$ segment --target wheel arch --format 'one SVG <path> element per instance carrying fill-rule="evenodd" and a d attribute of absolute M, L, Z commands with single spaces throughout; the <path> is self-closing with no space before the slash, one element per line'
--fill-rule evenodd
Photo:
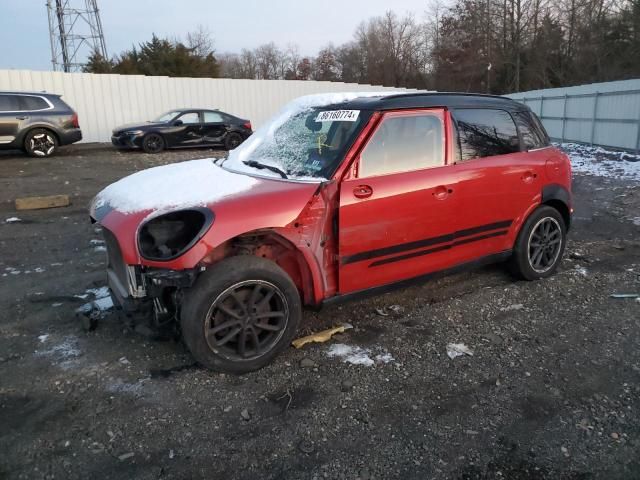
<path fill-rule="evenodd" d="M 19 146 L 23 146 L 27 136 L 33 131 L 38 129 L 45 130 L 53 134 L 59 146 L 61 141 L 60 135 L 56 129 L 50 125 L 46 124 L 35 124 L 27 126 L 20 135 L 18 139 Z"/>
<path fill-rule="evenodd" d="M 551 184 L 544 187 L 542 191 L 541 205 L 547 205 L 559 211 L 563 218 L 567 231 L 571 225 L 571 195 L 567 188 L 558 184 Z"/>
<path fill-rule="evenodd" d="M 241 255 L 251 255 L 271 260 L 285 271 L 297 286 L 305 305 L 315 305 L 319 301 L 316 289 L 319 279 L 318 273 L 312 264 L 308 254 L 294 244 L 290 239 L 273 229 L 261 229 L 255 231 L 247 232 L 231 238 L 211 251 L 201 262 L 206 265 L 212 265 L 226 258 Z"/>

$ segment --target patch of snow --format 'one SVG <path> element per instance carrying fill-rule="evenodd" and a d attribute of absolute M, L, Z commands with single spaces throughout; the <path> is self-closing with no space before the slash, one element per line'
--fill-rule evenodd
<path fill-rule="evenodd" d="M 588 270 L 584 267 L 578 266 L 575 268 L 575 272 L 583 276 L 588 276 Z"/>
<path fill-rule="evenodd" d="M 37 273 L 42 273 L 46 271 L 45 269 L 41 267 L 38 267 L 33 270 Z"/>
<path fill-rule="evenodd" d="M 55 308 L 59 307 L 63 305 L 63 303 L 57 302 L 55 304 L 54 302 L 51 306 Z"/>
<path fill-rule="evenodd" d="M 106 385 L 106 390 L 112 393 L 123 393 L 127 394 L 140 395 L 142 391 L 144 385 L 145 379 L 142 379 L 134 383 L 129 383 L 124 381 L 120 379 L 115 380 L 110 382 Z"/>
<path fill-rule="evenodd" d="M 76 312 L 87 314 L 93 311 L 94 309 L 100 312 L 104 312 L 110 309 L 114 306 L 113 301 L 110 294 L 109 287 L 104 286 L 97 288 L 87 289 L 85 294 L 73 295 L 77 298 L 86 299 L 89 295 L 93 295 L 94 299 L 93 301 L 86 303 L 77 308 Z"/>
<path fill-rule="evenodd" d="M 23 221 L 18 217 L 10 217 L 5 220 L 5 223 L 15 223 Z"/>
<path fill-rule="evenodd" d="M 573 171 L 575 172 L 604 177 L 640 181 L 640 155 L 635 155 L 624 152 L 609 150 L 602 147 L 573 143 L 564 143 L 559 146 L 570 156 Z"/>
<path fill-rule="evenodd" d="M 81 352 L 78 346 L 78 339 L 74 336 L 66 336 L 62 342 L 53 346 L 46 350 L 38 350 L 35 352 L 36 356 L 43 356 L 54 357 L 59 360 L 66 360 L 80 356 Z"/>
<path fill-rule="evenodd" d="M 387 352 L 383 351 L 372 358 L 372 350 L 356 346 L 352 346 L 344 344 L 332 344 L 326 354 L 329 357 L 336 357 L 341 358 L 343 362 L 357 365 L 372 366 L 376 363 L 388 363 L 394 360 L 393 356 Z"/>
<path fill-rule="evenodd" d="M 448 355 L 450 359 L 454 359 L 460 356 L 466 355 L 473 356 L 473 352 L 463 343 L 451 343 L 446 346 L 447 355 Z"/>
<path fill-rule="evenodd" d="M 62 263 L 58 262 L 53 262 L 55 263 L 51 263 L 50 266 L 55 267 L 64 265 Z"/>
<path fill-rule="evenodd" d="M 110 297 L 99 298 L 94 301 L 94 304 L 98 310 L 103 311 L 109 310 L 110 309 L 114 306 L 112 298 L 109 296 Z"/>
<path fill-rule="evenodd" d="M 101 245 L 105 243 L 104 240 L 96 239 L 91 239 L 90 242 L 91 245 Z"/>
<path fill-rule="evenodd" d="M 47 334 L 43 334 L 43 335 L 38 336 L 38 339 L 41 343 L 45 343 L 49 337 L 51 335 Z"/>
<path fill-rule="evenodd" d="M 106 247 L 101 245 L 102 246 L 96 246 L 94 249 L 95 252 L 105 252 L 107 251 Z"/>
<path fill-rule="evenodd" d="M 631 219 L 633 224 L 637 226 L 640 226 L 640 217 L 635 217 Z"/>
<path fill-rule="evenodd" d="M 100 192 L 94 200 L 93 209 L 107 205 L 123 213 L 130 213 L 148 210 L 164 210 L 199 206 L 203 206 L 229 196 L 251 189 L 257 182 L 253 177 L 230 172 L 215 165 L 212 159 L 201 159 L 166 165 L 143 170 L 126 177 L 110 185 Z"/>
<path fill-rule="evenodd" d="M 511 311 L 515 311 L 520 310 L 524 308 L 524 305 L 522 304 L 513 304 L 499 309 L 504 312 Z"/>
<path fill-rule="evenodd" d="M 252 159 L 264 164 L 273 166 L 286 170 L 280 158 L 266 158 L 262 155 L 253 155 L 258 149 L 262 152 L 272 151 L 277 152 L 279 148 L 276 142 L 275 134 L 282 125 L 292 118 L 314 108 L 342 103 L 363 97 L 382 97 L 402 93 L 402 91 L 392 91 L 368 92 L 341 92 L 309 95 L 300 97 L 286 104 L 281 111 L 255 132 L 244 142 L 238 147 L 230 152 L 228 158 L 222 166 L 233 171 L 244 172 L 280 178 L 279 174 L 266 169 L 258 170 L 242 162 Z M 288 177 L 298 180 L 314 181 L 319 182 L 326 179 L 318 177 L 301 176 L 294 173 Z"/>

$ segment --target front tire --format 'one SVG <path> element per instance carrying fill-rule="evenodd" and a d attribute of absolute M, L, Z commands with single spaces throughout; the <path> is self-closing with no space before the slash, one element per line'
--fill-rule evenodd
<path fill-rule="evenodd" d="M 153 154 L 160 153 L 165 147 L 165 143 L 164 138 L 159 134 L 155 133 L 151 133 L 144 136 L 142 143 L 142 147 L 145 153 Z"/>
<path fill-rule="evenodd" d="M 47 129 L 35 129 L 27 133 L 23 145 L 24 151 L 29 155 L 33 157 L 49 157 L 55 152 L 58 146 L 57 136 Z"/>
<path fill-rule="evenodd" d="M 205 367 L 225 373 L 241 374 L 259 369 L 268 364 L 292 341 L 302 316 L 301 300 L 296 286 L 286 272 L 273 262 L 259 257 L 249 256 L 236 256 L 222 260 L 200 276 L 194 286 L 185 292 L 181 314 L 181 326 L 184 341 L 196 360 Z"/>
<path fill-rule="evenodd" d="M 542 205 L 531 214 L 522 227 L 515 244 L 510 266 L 513 273 L 520 278 L 527 280 L 535 280 L 548 277 L 554 274 L 560 264 L 566 244 L 566 226 L 563 218 L 559 211 L 547 205 Z"/>

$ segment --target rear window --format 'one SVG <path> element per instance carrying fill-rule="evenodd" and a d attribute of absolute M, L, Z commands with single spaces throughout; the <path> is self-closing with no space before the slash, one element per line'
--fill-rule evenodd
<path fill-rule="evenodd" d="M 548 140 L 546 135 L 540 124 L 536 122 L 533 116 L 530 112 L 523 111 L 513 113 L 513 118 L 514 118 L 523 143 L 526 150 L 531 150 L 548 146 Z"/>
<path fill-rule="evenodd" d="M 507 111 L 493 109 L 458 109 L 454 111 L 460 146 L 460 160 L 465 161 L 480 158 L 513 153 L 520 151 L 519 139 L 515 123 Z"/>
<path fill-rule="evenodd" d="M 18 100 L 18 96 L 12 95 L 0 94 L 0 112 L 4 111 L 5 112 L 16 111 L 20 110 Z"/>
<path fill-rule="evenodd" d="M 41 110 L 49 108 L 49 104 L 41 97 L 33 96 L 19 96 L 20 110 Z"/>

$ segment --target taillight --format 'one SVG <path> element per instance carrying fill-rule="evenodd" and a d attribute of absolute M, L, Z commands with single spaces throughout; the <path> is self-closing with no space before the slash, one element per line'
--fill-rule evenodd
<path fill-rule="evenodd" d="M 74 112 L 71 120 L 73 128 L 80 128 L 79 125 L 79 121 L 78 114 L 75 112 Z"/>
<path fill-rule="evenodd" d="M 250 121 L 248 121 L 243 124 L 243 125 L 246 129 L 251 130 L 252 130 L 252 125 Z"/>

